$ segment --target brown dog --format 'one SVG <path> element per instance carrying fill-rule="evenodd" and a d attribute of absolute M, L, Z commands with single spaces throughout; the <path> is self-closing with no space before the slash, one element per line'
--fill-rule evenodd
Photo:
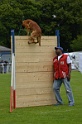
<path fill-rule="evenodd" d="M 41 46 L 41 32 L 42 34 L 41 29 L 37 23 L 29 19 L 25 20 L 22 22 L 22 24 L 27 30 L 27 32 L 31 33 L 28 43 L 30 44 L 33 43 L 37 44 L 35 43 L 39 43 L 39 46 Z M 37 42 L 34 41 L 36 37 L 37 41 Z"/>

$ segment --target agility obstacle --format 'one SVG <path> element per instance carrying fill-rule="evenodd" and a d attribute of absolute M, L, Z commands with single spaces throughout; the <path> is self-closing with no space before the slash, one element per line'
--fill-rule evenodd
<path fill-rule="evenodd" d="M 55 36 L 42 36 L 41 41 L 41 46 L 40 46 L 37 44 L 28 44 L 28 36 L 14 36 L 14 32 L 13 29 L 11 35 L 12 57 L 12 62 L 11 81 L 11 88 L 10 107 L 10 112 L 11 112 L 13 108 L 25 107 L 36 106 L 51 105 L 55 103 L 55 99 L 52 86 L 53 86 L 53 63 L 54 51 L 54 47 L 57 46 L 57 37 Z"/>

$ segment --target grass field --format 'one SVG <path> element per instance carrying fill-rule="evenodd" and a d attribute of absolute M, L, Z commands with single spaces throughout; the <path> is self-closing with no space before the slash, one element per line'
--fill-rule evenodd
<path fill-rule="evenodd" d="M 9 107 L 10 89 L 10 75 L 8 74 L 1 74 L 0 77 L 0 124 L 82 124 L 82 76 L 79 72 L 73 71 L 72 74 L 71 84 L 74 95 L 75 101 L 75 105 L 74 107 L 70 107 L 69 108 L 67 99 L 63 85 L 61 89 L 61 94 L 64 101 L 64 105 L 62 106 L 57 107 L 55 106 L 50 106 L 38 107 L 22 108 L 14 110 L 12 113 L 9 113 Z"/>

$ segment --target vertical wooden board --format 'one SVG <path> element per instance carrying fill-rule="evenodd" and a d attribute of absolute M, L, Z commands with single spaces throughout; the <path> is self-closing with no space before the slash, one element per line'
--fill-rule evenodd
<path fill-rule="evenodd" d="M 27 44 L 28 38 L 27 36 L 16 36 L 15 38 L 16 42 L 15 45 L 16 45 L 15 49 L 16 53 L 15 52 L 16 58 L 16 85 L 17 89 L 16 99 L 17 107 L 21 107 L 38 106 L 47 105 L 51 105 L 55 103 L 55 100 L 53 92 L 53 67 L 52 69 L 53 63 L 53 58 L 55 54 L 54 53 L 54 47 L 57 46 L 57 37 L 51 36 L 44 36 L 41 38 L 42 42 L 42 46 L 41 47 L 37 45 L 29 45 Z"/>

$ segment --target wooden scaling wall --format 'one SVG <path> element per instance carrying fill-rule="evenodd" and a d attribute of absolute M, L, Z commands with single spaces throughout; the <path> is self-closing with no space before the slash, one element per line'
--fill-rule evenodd
<path fill-rule="evenodd" d="M 15 51 L 16 69 L 16 107 L 21 107 L 38 106 L 47 105 L 51 105 L 55 103 L 55 99 L 52 86 L 53 86 L 53 63 L 54 51 L 54 47 L 57 46 L 57 37 L 53 36 L 42 36 L 41 42 L 41 46 L 40 47 L 37 43 L 36 45 L 34 44 L 29 45 L 28 42 L 28 37 L 26 36 L 15 36 Z"/>

